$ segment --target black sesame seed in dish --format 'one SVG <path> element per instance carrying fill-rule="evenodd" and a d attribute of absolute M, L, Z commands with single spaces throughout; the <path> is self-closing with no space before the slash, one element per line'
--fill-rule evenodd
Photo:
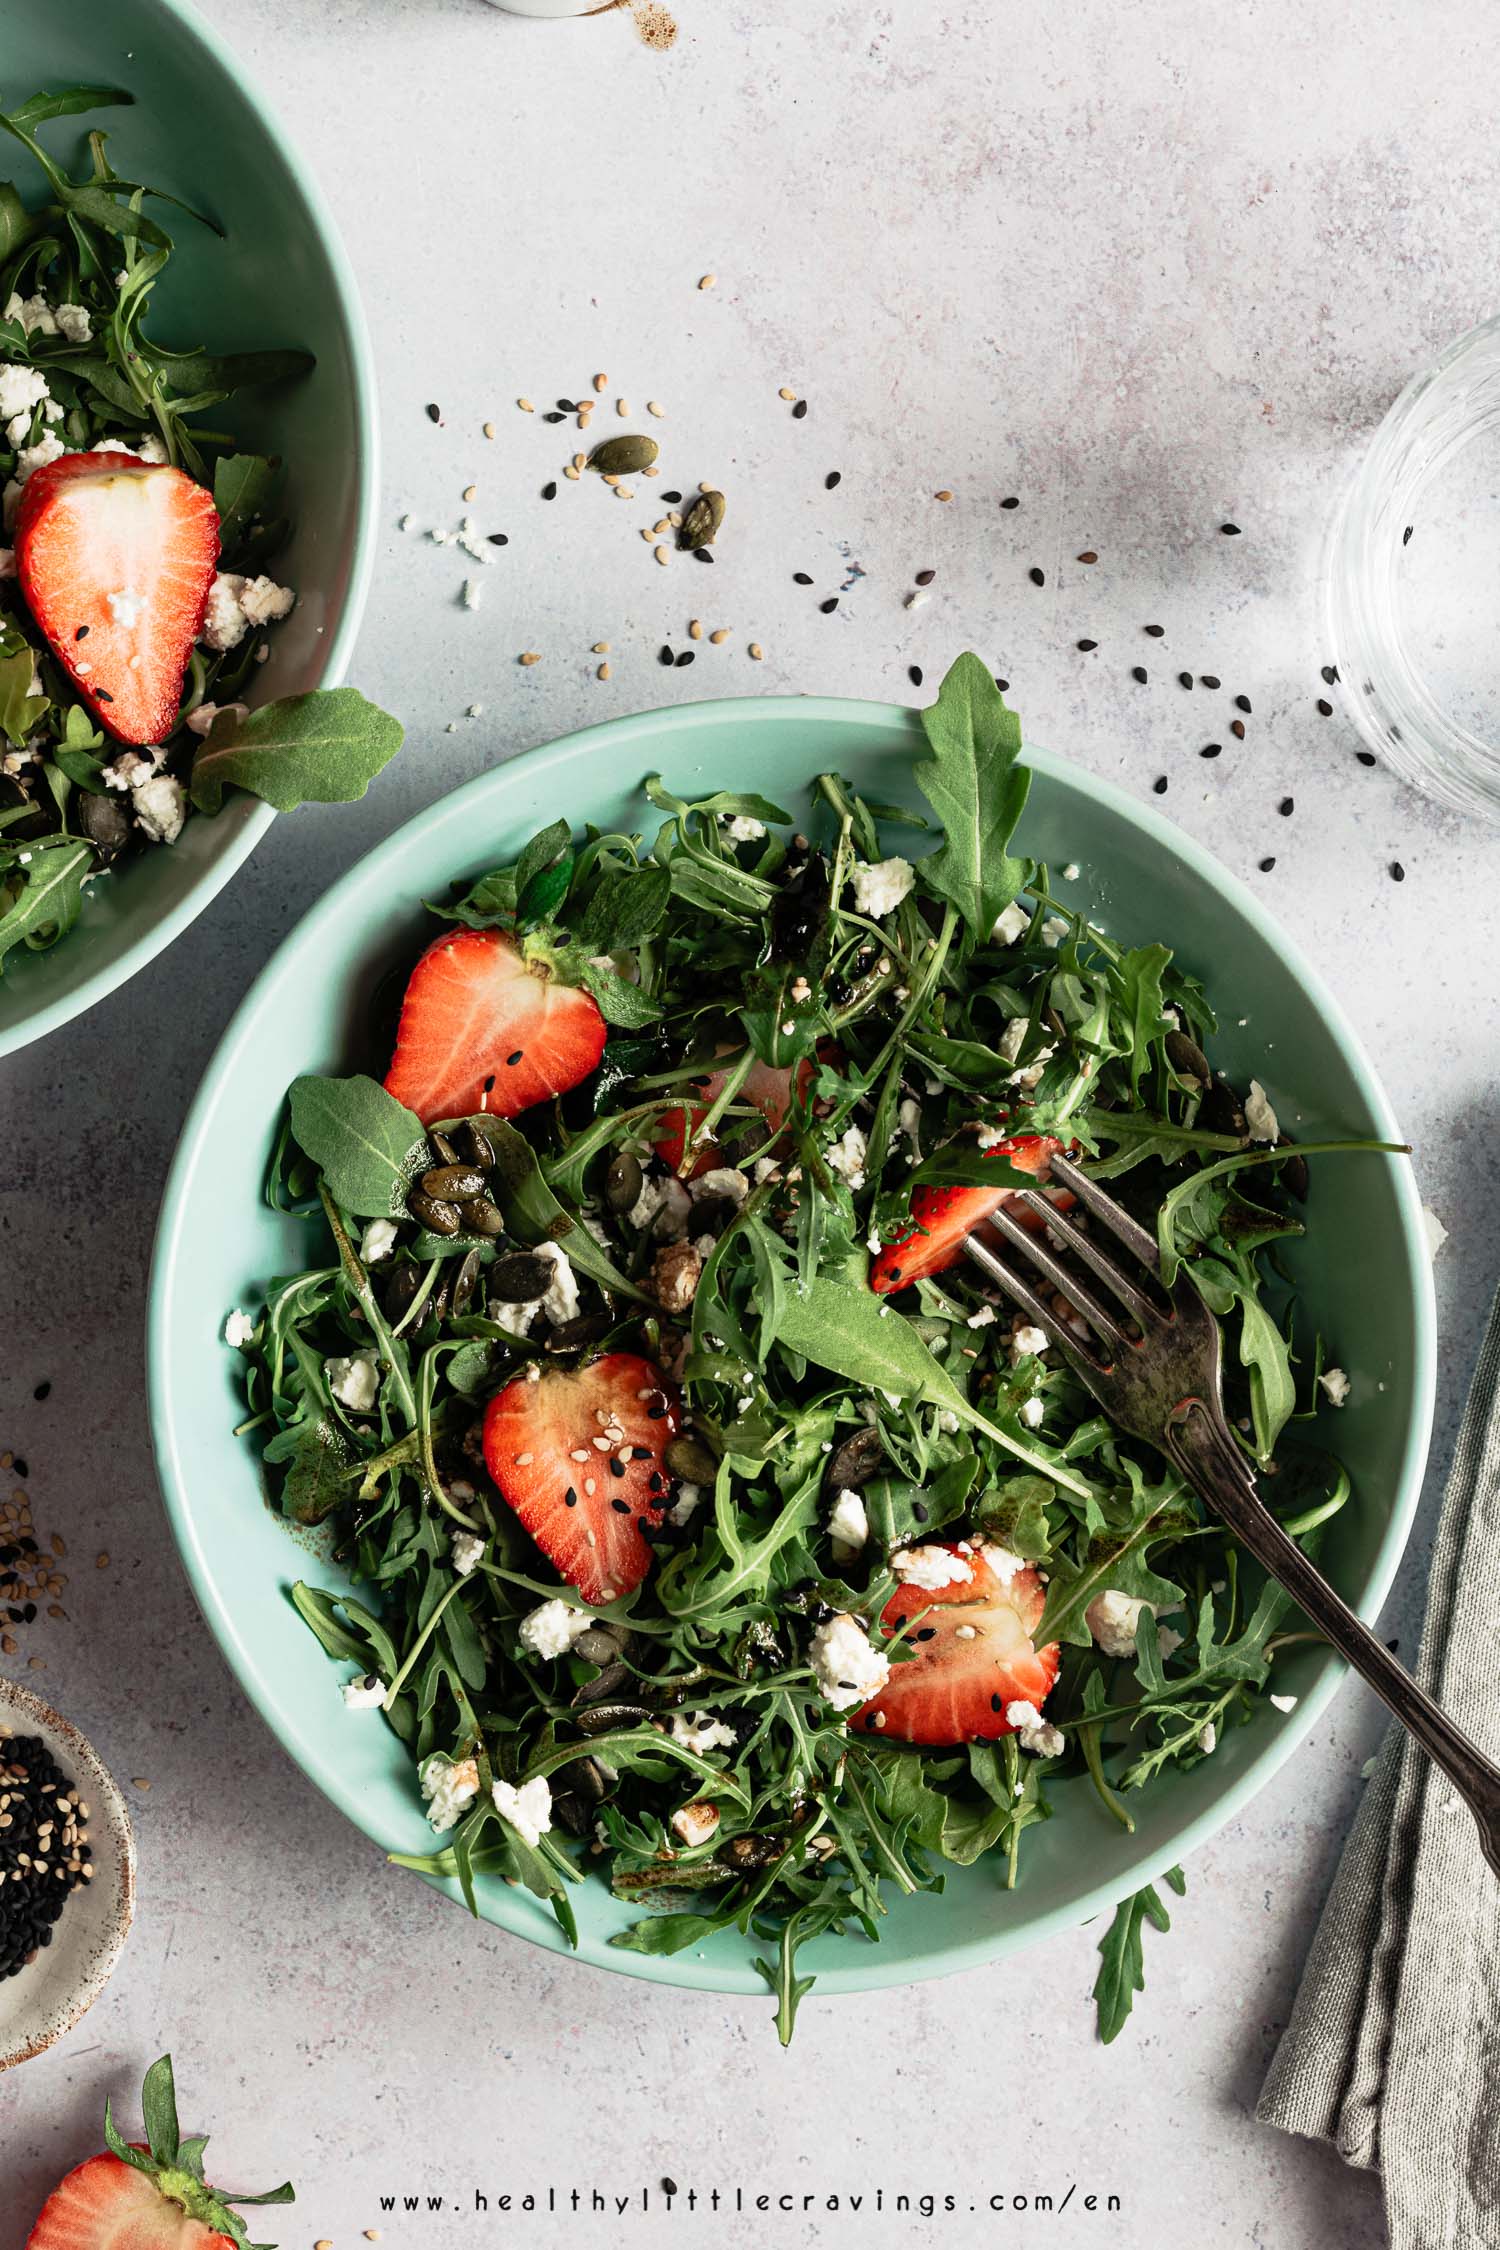
<path fill-rule="evenodd" d="M 0 1720 L 0 1981 L 19 1976 L 53 1940 L 54 1928 L 75 1889 L 93 1880 L 87 1806 L 74 1781 L 55 1761 L 41 1737 L 17 1732 Z"/>

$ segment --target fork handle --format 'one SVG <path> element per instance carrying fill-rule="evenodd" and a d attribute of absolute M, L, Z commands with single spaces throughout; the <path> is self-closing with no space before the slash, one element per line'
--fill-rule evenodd
<path fill-rule="evenodd" d="M 1292 1595 L 1317 1630 L 1363 1678 L 1451 1782 L 1477 1820 L 1482 1851 L 1491 1868 L 1500 1875 L 1500 1773 L 1338 1595 L 1259 1499 L 1254 1477 L 1237 1446 L 1201 1399 L 1188 1397 L 1174 1409 L 1164 1434 L 1165 1449 L 1180 1473 L 1262 1567 Z"/>

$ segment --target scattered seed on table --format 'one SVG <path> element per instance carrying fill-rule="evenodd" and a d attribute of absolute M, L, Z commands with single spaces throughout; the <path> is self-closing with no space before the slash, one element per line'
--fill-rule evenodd
<path fill-rule="evenodd" d="M 471 502 L 475 499 L 478 487 L 472 484 L 462 490 L 462 500 L 467 503 Z"/>
<path fill-rule="evenodd" d="M 1153 783 L 1153 792 L 1159 795 L 1167 792 L 1169 784 L 1168 776 L 1160 775 Z"/>
<path fill-rule="evenodd" d="M 49 1396 L 52 1387 L 50 1379 L 45 1379 L 36 1385 L 33 1392 L 33 1400 L 39 1403 L 44 1401 Z"/>
<path fill-rule="evenodd" d="M 617 400 L 616 413 L 621 418 L 629 418 L 630 408 L 627 398 L 622 397 Z"/>
<path fill-rule="evenodd" d="M 1279 801 L 1277 810 L 1282 817 L 1290 817 L 1293 813 L 1295 808 L 1294 797 L 1288 796 Z"/>
<path fill-rule="evenodd" d="M 684 668 L 693 664 L 695 660 L 695 651 L 690 649 L 678 652 L 675 661 L 676 668 Z"/>
<path fill-rule="evenodd" d="M 709 638 L 712 645 L 722 645 L 730 636 L 729 629 L 719 627 L 710 633 Z"/>
<path fill-rule="evenodd" d="M 805 418 L 808 412 L 808 401 L 804 398 L 799 398 L 792 409 L 792 418 L 799 420 Z"/>
<path fill-rule="evenodd" d="M 671 668 L 675 662 L 675 653 L 669 645 L 663 644 L 658 652 L 658 662 L 662 667 Z"/>
<path fill-rule="evenodd" d="M 748 645 L 747 654 L 753 660 L 758 662 L 762 660 L 764 653 L 760 643 L 751 641 Z"/>
<path fill-rule="evenodd" d="M 108 1568 L 110 1564 L 110 1556 L 107 1551 L 99 1553 L 96 1559 L 96 1569 L 102 1570 Z"/>
<path fill-rule="evenodd" d="M 1087 549 L 1079 553 L 1076 557 L 1078 563 L 1085 566 L 1091 566 L 1096 564 L 1098 560 L 1097 550 Z M 1158 636 L 1162 628 L 1153 628 L 1147 627 L 1147 631 L 1154 631 Z"/>
<path fill-rule="evenodd" d="M 1001 499 L 1000 506 L 1003 510 L 1010 511 L 1017 509 L 1020 504 L 1018 497 L 1013 495 Z"/>
<path fill-rule="evenodd" d="M 954 496 L 951 489 L 944 488 L 938 490 L 934 496 L 937 501 L 941 503 L 951 502 Z"/>
<path fill-rule="evenodd" d="M 1209 759 L 1218 757 L 1222 751 L 1222 744 L 1215 742 L 1210 742 L 1202 747 L 1199 754 L 1202 758 Z"/>
<path fill-rule="evenodd" d="M 655 418 L 664 418 L 666 410 L 662 403 L 651 399 L 647 404 L 647 413 Z"/>
<path fill-rule="evenodd" d="M 1230 732 L 1238 740 L 1244 741 L 1246 732 L 1243 722 L 1238 719 L 1230 721 Z"/>
<path fill-rule="evenodd" d="M 596 393 L 602 393 L 608 388 L 609 378 L 606 372 L 600 371 L 593 378 L 593 387 Z"/>
<path fill-rule="evenodd" d="M 697 285 L 700 291 L 705 291 L 713 288 L 717 281 L 717 275 L 711 272 L 702 276 Z"/>
<path fill-rule="evenodd" d="M 1220 677 L 1214 675 L 1199 675 L 1199 685 L 1206 690 L 1215 691 L 1219 689 L 1221 685 Z"/>
<path fill-rule="evenodd" d="M 564 477 L 569 481 L 581 481 L 581 473 L 578 468 L 570 464 L 563 470 Z"/>
<path fill-rule="evenodd" d="M 558 410 L 565 415 L 576 413 L 580 410 L 579 402 L 565 397 L 560 397 L 555 402 Z"/>
<path fill-rule="evenodd" d="M 1178 683 L 1182 688 L 1189 690 L 1193 687 L 1193 676 L 1188 672 L 1183 671 L 1177 675 Z"/>
<path fill-rule="evenodd" d="M 1250 716 L 1252 710 L 1251 700 L 1245 694 L 1237 694 L 1234 699 L 1235 708 Z"/>
<path fill-rule="evenodd" d="M 544 501 L 550 501 L 556 498 L 558 488 L 555 481 L 550 481 L 541 488 L 541 496 Z"/>
<path fill-rule="evenodd" d="M 428 419 L 435 424 L 441 421 L 441 409 L 436 403 L 428 403 L 425 409 Z"/>
<path fill-rule="evenodd" d="M 913 664 L 908 667 L 908 676 L 912 685 L 919 687 L 923 684 L 924 676 L 923 668 L 919 665 Z"/>
<path fill-rule="evenodd" d="M 1136 666 L 1132 668 L 1131 677 L 1137 684 L 1146 684 L 1148 680 L 1148 674 L 1146 668 L 1142 666 Z"/>
<path fill-rule="evenodd" d="M 495 427 L 494 423 L 490 421 L 486 421 L 482 426 L 482 434 L 488 440 L 493 440 L 495 436 Z"/>
<path fill-rule="evenodd" d="M 1375 754 L 1367 750 L 1360 750 L 1355 753 L 1358 762 L 1367 767 L 1374 767 L 1378 762 Z"/>
<path fill-rule="evenodd" d="M 819 604 L 820 613 L 825 615 L 833 613 L 839 607 L 839 596 L 833 596 L 826 599 Z"/>
<path fill-rule="evenodd" d="M 716 560 L 709 547 L 701 546 L 692 550 L 693 555 L 695 559 L 705 563 L 711 564 Z"/>
<path fill-rule="evenodd" d="M 1149 637 L 1156 639 L 1163 639 L 1165 629 L 1159 624 L 1149 624 L 1143 627 L 1143 632 Z"/>
<path fill-rule="evenodd" d="M 1260 860 L 1258 864 L 1260 872 L 1269 872 L 1273 870 L 1276 864 L 1275 856 L 1271 855 Z"/>
<path fill-rule="evenodd" d="M 801 571 L 793 573 L 794 583 L 806 587 L 812 586 L 814 581 L 811 575 Z"/>
<path fill-rule="evenodd" d="M 1318 714 L 1326 718 L 1333 716 L 1333 706 L 1326 698 L 1318 698 L 1316 704 Z"/>
<path fill-rule="evenodd" d="M 540 652 L 525 651 L 520 654 L 518 660 L 521 666 L 526 667 L 534 666 L 541 661 Z"/>
<path fill-rule="evenodd" d="M 790 402 L 795 401 L 797 395 L 794 389 L 788 386 L 782 386 L 779 390 L 778 395 L 784 401 Z"/>
<path fill-rule="evenodd" d="M 694 619 L 689 622 L 688 630 L 690 638 L 695 641 L 703 639 L 703 626 L 701 620 Z"/>
<path fill-rule="evenodd" d="M 1039 566 L 1032 566 L 1029 570 L 1028 575 L 1031 583 L 1038 587 L 1044 587 L 1046 582 L 1045 573 Z"/>
<path fill-rule="evenodd" d="M 608 681 L 612 676 L 612 669 L 610 664 L 606 661 L 600 663 L 596 672 L 596 677 L 602 681 Z"/>
<path fill-rule="evenodd" d="M 1414 526 L 1409 524 L 1403 529 L 1402 540 L 1403 547 L 1408 545 L 1413 535 Z"/>
<path fill-rule="evenodd" d="M 663 544 L 658 544 L 653 549 L 654 558 L 660 567 L 667 567 L 670 561 L 670 550 Z"/>
<path fill-rule="evenodd" d="M 1225 522 L 1219 527 L 1222 535 L 1227 536 L 1240 536 L 1240 526 L 1231 522 Z"/>
<path fill-rule="evenodd" d="M 834 469 L 825 476 L 824 483 L 826 490 L 833 490 L 842 482 L 842 473 Z"/>
<path fill-rule="evenodd" d="M 535 412 L 534 404 L 527 398 L 519 397 L 516 402 L 518 407 L 522 412 L 530 414 Z"/>
<path fill-rule="evenodd" d="M 498 532 L 487 536 L 488 543 L 502 547 L 509 544 L 508 535 Z"/>
<path fill-rule="evenodd" d="M 545 423 L 554 425 L 559 424 L 567 418 L 560 410 L 548 410 L 542 417 Z"/>
<path fill-rule="evenodd" d="M 1403 864 L 1398 861 L 1392 861 L 1390 865 L 1389 872 L 1392 880 L 1399 883 L 1405 880 L 1405 870 Z"/>
<path fill-rule="evenodd" d="M 1320 668 L 1320 676 L 1326 685 L 1331 686 L 1338 683 L 1340 676 L 1336 665 L 1326 664 Z"/>
<path fill-rule="evenodd" d="M 1002 694 L 1008 691 L 1010 684 L 1008 680 L 996 675 L 995 680 L 995 684 L 997 688 Z"/>
<path fill-rule="evenodd" d="M 935 569 L 927 568 L 919 571 L 915 574 L 915 584 L 924 587 L 929 585 L 934 581 L 936 574 Z"/>
<path fill-rule="evenodd" d="M 1075 644 L 1078 651 L 1086 653 L 1091 653 L 1097 649 L 1098 644 L 1094 639 L 1081 639 Z"/>

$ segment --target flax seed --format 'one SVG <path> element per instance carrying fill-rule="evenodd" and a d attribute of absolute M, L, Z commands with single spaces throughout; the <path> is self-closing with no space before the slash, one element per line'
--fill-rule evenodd
<path fill-rule="evenodd" d="M 951 489 L 944 488 L 937 491 L 934 496 L 937 501 L 943 503 L 951 502 L 954 496 Z"/>

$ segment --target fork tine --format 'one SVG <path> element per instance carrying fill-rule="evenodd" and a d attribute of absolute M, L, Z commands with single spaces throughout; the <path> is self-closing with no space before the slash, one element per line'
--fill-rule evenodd
<path fill-rule="evenodd" d="M 1049 1168 L 1052 1179 L 1070 1189 L 1089 1212 L 1105 1225 L 1153 1272 L 1159 1270 L 1159 1255 L 1155 1239 L 1087 1174 L 1069 1159 L 1058 1154 L 1051 1158 Z"/>
<path fill-rule="evenodd" d="M 965 1255 L 1010 1297 L 1036 1326 L 1042 1330 L 1053 1347 L 1063 1352 L 1083 1380 L 1089 1381 L 1100 1373 L 1098 1364 L 1085 1352 L 1051 1308 L 987 1246 L 971 1235 L 964 1239 Z"/>
<path fill-rule="evenodd" d="M 1050 1234 L 1058 1238 L 1112 1290 L 1143 1330 L 1153 1321 L 1160 1322 L 1166 1314 L 1145 1296 L 1096 1242 L 1043 1195 L 1031 1190 L 1018 1191 L 1014 1198 L 1043 1219 Z M 1077 1287 L 1069 1276 L 1069 1286 Z"/>
<path fill-rule="evenodd" d="M 1043 1236 L 1031 1233 L 1003 1205 L 990 1216 L 989 1223 L 1081 1313 L 1113 1352 L 1123 1347 L 1127 1340 L 1118 1320 L 1053 1252 Z M 1050 1210 L 1043 1200 L 1042 1209 Z"/>

